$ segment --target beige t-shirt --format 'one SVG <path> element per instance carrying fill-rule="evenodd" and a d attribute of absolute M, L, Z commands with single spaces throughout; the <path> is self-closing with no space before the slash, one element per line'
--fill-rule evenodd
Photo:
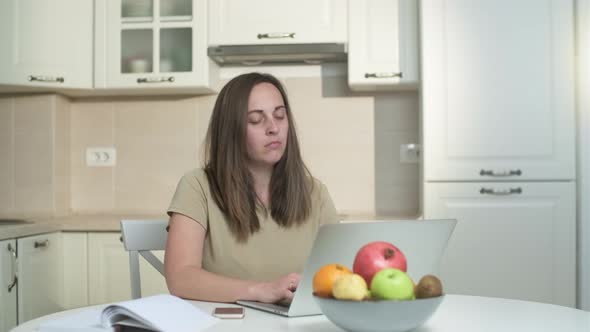
<path fill-rule="evenodd" d="M 318 229 L 321 224 L 335 223 L 338 221 L 335 207 L 324 184 L 314 178 L 314 189 L 311 194 L 312 207 L 309 219 L 305 223 L 288 228 L 280 227 L 275 223 L 270 214 L 258 213 L 261 226 L 259 231 L 249 236 L 247 242 L 238 242 L 228 227 L 225 216 L 218 207 L 211 194 L 206 174 L 203 169 L 196 169 L 183 176 L 178 185 L 168 211 L 169 216 L 174 212 L 186 215 L 202 225 L 207 231 L 203 249 L 202 266 L 205 270 L 229 277 L 249 280 L 266 281 L 278 278 L 292 272 L 301 273 Z"/>

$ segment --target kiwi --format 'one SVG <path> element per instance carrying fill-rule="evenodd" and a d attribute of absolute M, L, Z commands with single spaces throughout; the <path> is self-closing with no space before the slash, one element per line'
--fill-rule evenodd
<path fill-rule="evenodd" d="M 436 276 L 432 275 L 426 275 L 421 278 L 419 282 L 416 286 L 415 293 L 416 298 L 426 298 L 437 297 L 442 295 L 442 284 L 440 280 Z"/>

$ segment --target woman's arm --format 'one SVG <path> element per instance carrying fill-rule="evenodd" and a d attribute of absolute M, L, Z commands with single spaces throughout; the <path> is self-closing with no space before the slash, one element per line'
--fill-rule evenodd
<path fill-rule="evenodd" d="M 206 230 L 201 224 L 182 214 L 173 213 L 170 219 L 168 237 L 165 254 L 165 273 L 167 285 L 170 293 L 183 298 L 219 302 L 234 302 L 238 300 L 251 300 L 271 303 L 281 301 L 291 302 L 293 295 L 292 289 L 296 288 L 299 282 L 300 275 L 293 273 L 272 282 L 258 282 L 235 279 L 212 273 L 202 269 L 202 256 Z"/>

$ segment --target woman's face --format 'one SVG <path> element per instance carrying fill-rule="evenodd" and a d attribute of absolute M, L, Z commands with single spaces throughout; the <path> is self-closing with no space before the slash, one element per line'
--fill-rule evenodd
<path fill-rule="evenodd" d="M 284 153 L 287 142 L 288 126 L 287 111 L 281 94 L 275 86 L 269 83 L 261 83 L 254 86 L 250 93 L 248 103 L 247 126 L 247 150 L 250 166 L 257 167 L 264 167 L 273 166 L 280 160 Z"/>

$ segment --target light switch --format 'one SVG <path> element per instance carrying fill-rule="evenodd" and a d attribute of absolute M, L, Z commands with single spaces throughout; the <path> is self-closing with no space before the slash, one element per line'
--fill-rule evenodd
<path fill-rule="evenodd" d="M 112 167 L 116 165 L 116 149 L 113 147 L 93 147 L 86 149 L 86 165 L 90 167 Z"/>

